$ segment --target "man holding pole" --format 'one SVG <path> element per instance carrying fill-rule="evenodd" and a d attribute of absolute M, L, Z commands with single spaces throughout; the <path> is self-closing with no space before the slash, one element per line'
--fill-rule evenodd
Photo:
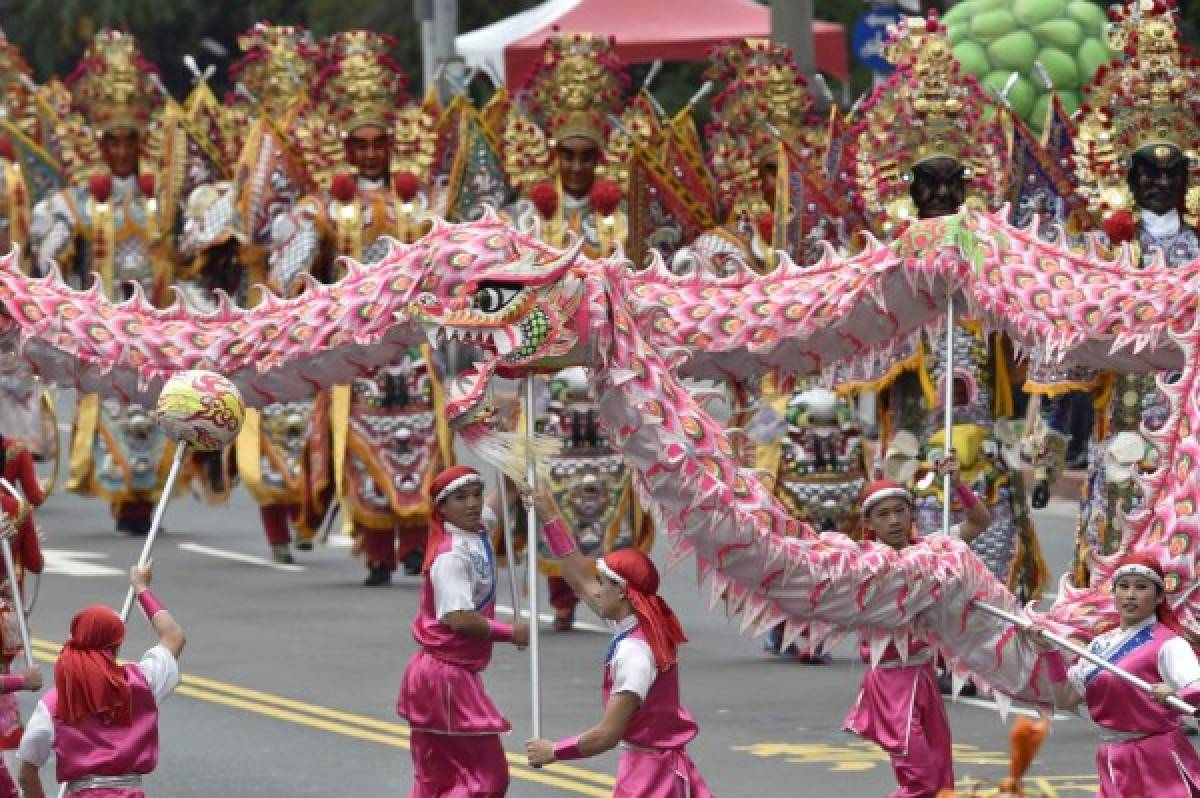
<path fill-rule="evenodd" d="M 129 583 L 160 641 L 135 664 L 119 665 L 116 657 L 126 629 L 121 617 L 108 606 L 96 605 L 82 610 L 71 622 L 71 634 L 55 664 L 55 687 L 41 699 L 32 715 L 17 753 L 20 765 L 19 782 L 24 798 L 45 798 L 39 772 L 53 752 L 56 757 L 56 779 L 65 785 L 65 796 L 99 790 L 108 798 L 145 798 L 140 786 L 143 775 L 153 772 L 158 758 L 158 705 L 175 689 L 180 677 L 177 660 L 186 642 L 181 628 L 149 588 L 152 575 L 150 565 L 131 567 Z"/>
<path fill-rule="evenodd" d="M 478 471 L 466 466 L 456 466 L 443 470 L 431 483 L 430 496 L 433 508 L 427 543 L 420 608 L 412 624 L 412 634 L 419 646 L 404 672 L 396 710 L 412 726 L 411 749 L 414 777 L 410 798 L 499 798 L 506 793 L 509 781 L 508 764 L 499 736 L 512 728 L 488 696 L 480 675 L 490 662 L 494 642 L 510 642 L 521 648 L 529 642 L 529 626 L 518 621 L 511 625 L 494 620 L 496 581 L 495 560 L 483 521 L 483 480 Z"/>

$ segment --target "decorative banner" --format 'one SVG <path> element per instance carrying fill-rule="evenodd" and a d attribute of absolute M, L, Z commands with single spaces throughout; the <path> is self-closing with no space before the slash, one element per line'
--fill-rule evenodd
<path fill-rule="evenodd" d="M 645 267 L 649 253 L 656 249 L 666 261 L 682 246 L 692 241 L 703 232 L 717 225 L 709 204 L 703 203 L 704 195 L 693 194 L 669 169 L 643 151 L 641 147 L 636 147 L 631 165 L 629 178 L 627 254 L 637 269 Z"/>
<path fill-rule="evenodd" d="M 1089 212 L 1084 201 L 1075 194 L 1070 170 L 1073 133 L 1066 112 L 1055 97 L 1048 113 L 1041 140 L 1016 114 L 1012 115 L 1011 172 L 1004 200 L 1010 205 L 1010 218 L 1013 224 L 1025 227 L 1036 214 L 1062 224 L 1073 234 L 1098 229 L 1098 225 Z"/>

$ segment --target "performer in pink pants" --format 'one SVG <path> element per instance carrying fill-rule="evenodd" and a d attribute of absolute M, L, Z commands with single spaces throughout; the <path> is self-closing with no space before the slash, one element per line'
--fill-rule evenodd
<path fill-rule="evenodd" d="M 899 786 L 888 798 L 935 798 L 942 789 L 953 789 L 952 738 L 934 667 L 934 650 L 922 641 L 910 638 L 908 660 L 902 660 L 896 646 L 889 645 L 878 665 L 866 670 L 858 697 L 845 720 L 845 729 L 879 745 L 888 753 Z M 865 540 L 879 542 L 900 550 L 916 540 L 913 522 L 913 497 L 906 488 L 896 482 L 878 481 L 868 486 L 861 501 Z M 950 474 L 956 496 L 967 511 L 965 521 L 951 528 L 952 534 L 968 542 L 989 526 L 991 516 L 985 506 L 958 478 L 958 461 L 951 454 L 939 467 L 940 474 Z M 860 645 L 862 661 L 870 663 L 870 650 L 865 642 Z"/>
<path fill-rule="evenodd" d="M 1165 581 L 1163 568 L 1152 554 L 1135 551 L 1122 557 L 1114 573 L 1114 598 L 1121 626 L 1097 637 L 1089 646 L 1091 652 L 1154 685 L 1153 695 L 1082 659 L 1055 686 L 1055 702 L 1060 708 L 1077 710 L 1084 705 L 1088 717 L 1100 727 L 1101 742 L 1096 759 L 1100 785 L 1099 798 L 1127 798 L 1131 796 L 1152 796 L 1156 798 L 1185 798 L 1200 795 L 1200 758 L 1179 726 L 1180 712 L 1165 706 L 1169 696 L 1176 695 L 1194 706 L 1200 699 L 1200 668 L 1190 633 L 1181 625 L 1165 598 Z M 1065 671 L 1061 653 L 1052 651 L 1053 670 Z"/>
<path fill-rule="evenodd" d="M 624 743 L 613 798 L 711 798 L 711 792 L 686 751 L 686 746 L 696 735 L 699 727 L 681 702 L 676 650 L 686 639 L 675 614 L 657 593 L 660 577 L 652 561 L 638 549 L 627 548 L 605 554 L 594 563 L 576 551 L 574 537 L 548 500 L 539 499 L 539 517 L 546 521 L 543 529 L 551 554 L 560 562 L 562 573 L 582 601 L 612 625 L 615 634 L 606 658 L 602 687 L 604 713 L 599 723 L 580 735 L 555 742 L 538 738 L 527 741 L 528 761 L 534 766 L 593 756 Z"/>
<path fill-rule="evenodd" d="M 411 752 L 415 777 L 409 798 L 501 798 L 509 785 L 508 765 L 499 736 L 512 728 L 487 695 L 480 674 L 490 662 L 494 642 L 510 642 L 523 647 L 529 639 L 525 623 L 504 624 L 493 620 L 496 577 L 493 552 L 482 519 L 484 505 L 482 476 L 470 467 L 456 466 L 443 470 L 431 483 L 432 514 L 427 545 L 420 608 L 412 624 L 412 635 L 420 647 L 409 662 L 402 680 L 396 711 L 411 724 Z"/>
<path fill-rule="evenodd" d="M 31 715 L 16 755 L 20 763 L 19 782 L 24 798 L 44 798 L 39 771 L 53 752 L 56 756 L 56 780 L 67 785 L 67 796 L 78 795 L 88 798 L 146 798 L 141 786 L 142 776 L 155 770 L 158 756 L 158 706 L 179 684 L 178 658 L 186 642 L 181 628 L 149 589 L 151 569 L 133 567 L 129 576 L 140 604 L 160 642 L 145 653 L 139 663 L 120 666 L 115 659 L 126 629 L 117 613 L 105 606 L 91 606 L 79 612 L 71 622 L 71 633 L 55 665 L 55 687 L 44 696 Z"/>
<path fill-rule="evenodd" d="M 35 667 L 18 673 L 7 673 L 0 675 L 0 695 L 6 696 L 22 690 L 36 691 L 42 687 L 43 679 L 40 670 Z M 0 798 L 22 798 L 17 787 L 2 760 L 0 760 Z M 0 724 L 11 726 L 13 733 L 20 733 L 19 708 L 14 704 L 10 713 L 7 706 L 0 713 Z"/>

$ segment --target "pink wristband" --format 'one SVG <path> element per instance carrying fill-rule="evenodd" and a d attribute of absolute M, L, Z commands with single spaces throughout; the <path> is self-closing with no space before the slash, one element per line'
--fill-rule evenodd
<path fill-rule="evenodd" d="M 1047 653 L 1043 655 L 1043 662 L 1046 668 L 1048 681 L 1052 684 L 1061 684 L 1067 681 L 1067 669 L 1064 657 L 1061 652 L 1056 650 Z"/>
<path fill-rule="evenodd" d="M 0 679 L 0 694 L 7 694 L 19 691 L 25 688 L 25 679 L 22 674 L 4 674 Z"/>
<path fill-rule="evenodd" d="M 509 624 L 489 619 L 488 623 L 490 631 L 488 639 L 493 642 L 511 642 L 513 638 L 513 627 Z"/>
<path fill-rule="evenodd" d="M 561 518 L 556 518 L 543 525 L 543 534 L 552 557 L 556 559 L 561 559 L 577 551 L 577 545 L 573 534 Z"/>
<path fill-rule="evenodd" d="M 960 482 L 955 487 L 955 495 L 966 510 L 969 510 L 979 504 L 979 499 L 972 489 Z"/>
<path fill-rule="evenodd" d="M 578 745 L 578 736 L 575 737 L 565 738 L 554 743 L 553 752 L 556 760 L 561 761 L 565 761 L 585 758 Z"/>
<path fill-rule="evenodd" d="M 161 602 L 149 589 L 140 592 L 137 596 L 138 602 L 148 619 L 152 619 L 157 613 L 166 611 L 166 607 Z"/>

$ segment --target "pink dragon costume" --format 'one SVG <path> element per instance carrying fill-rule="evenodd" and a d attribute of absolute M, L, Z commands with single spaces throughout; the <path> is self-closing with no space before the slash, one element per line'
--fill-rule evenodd
<path fill-rule="evenodd" d="M 1081 116 L 1075 142 L 1074 162 L 1079 192 L 1094 215 L 1102 218 L 1109 245 L 1128 242 L 1140 267 L 1159 261 L 1167 268 L 1182 267 L 1200 257 L 1200 236 L 1183 218 L 1195 219 L 1200 193 L 1194 182 L 1200 168 L 1186 159 L 1200 144 L 1199 101 L 1200 71 L 1190 63 L 1190 52 L 1178 43 L 1173 1 L 1142 8 L 1135 3 L 1123 8 L 1109 31 L 1109 45 L 1125 57 L 1100 70 L 1085 90 L 1086 113 Z M 1075 566 L 1076 583 L 1087 584 L 1091 551 L 1109 555 L 1120 552 L 1123 542 L 1119 514 L 1133 512 L 1144 498 L 1135 475 L 1158 455 L 1146 432 L 1164 424 L 1168 408 L 1151 375 L 1104 372 L 1078 367 L 1038 369 L 1030 373 L 1029 388 L 1052 396 L 1075 389 L 1092 393 L 1096 419 L 1087 480 L 1078 527 Z M 1062 453 L 1066 439 L 1052 425 L 1040 450 Z M 1039 478 L 1052 483 L 1061 469 L 1061 458 L 1046 457 Z M 1152 184 L 1151 174 L 1169 180 L 1171 188 L 1165 192 Z"/>
<path fill-rule="evenodd" d="M 1048 577 L 1028 509 L 1015 435 L 1009 419 L 1013 412 L 1008 343 L 962 312 L 955 315 L 954 354 L 947 356 L 945 328 L 935 325 L 870 356 L 850 363 L 836 375 L 835 383 L 841 391 L 880 391 L 881 459 L 885 476 L 908 482 L 914 491 L 917 526 L 923 535 L 941 530 L 943 497 L 937 480 L 920 477 L 933 471 L 927 465 L 952 445 L 963 467 L 963 479 L 989 505 L 993 525 L 971 545 L 997 576 L 1022 596 L 1037 596 Z M 914 218 L 953 213 L 964 200 L 968 207 L 994 207 L 1001 195 L 1006 149 L 1000 124 L 987 118 L 988 102 L 973 77 L 962 74 L 951 53 L 944 28 L 933 17 L 899 22 L 888 46 L 888 57 L 898 68 L 864 103 L 862 117 L 856 128 L 857 184 L 874 229 L 891 236 Z M 948 371 L 954 387 L 952 442 L 945 441 L 942 409 Z M 961 520 L 963 507 L 952 505 L 952 521 Z M 954 191 L 955 180 L 966 187 Z"/>
<path fill-rule="evenodd" d="M 273 226 L 272 275 L 283 294 L 298 294 L 308 273 L 328 282 L 337 276 L 337 257 L 346 256 L 368 264 L 386 257 L 391 237 L 409 243 L 422 233 L 421 217 L 429 210 L 437 121 L 428 109 L 406 102 L 404 91 L 407 79 L 388 55 L 394 44 L 390 38 L 362 30 L 333 35 L 323 43 L 327 60 L 314 94 L 314 108 L 304 113 L 295 130 L 312 172 L 327 189 L 303 198 L 277 218 Z M 444 420 L 440 369 L 428 345 L 401 350 L 392 363 L 347 385 L 334 386 L 328 398 L 335 492 L 341 502 L 343 525 L 364 555 L 369 573 L 366 585 L 387 585 L 400 560 L 411 575 L 419 572 L 429 514 L 428 485 L 433 476 L 453 462 L 452 438 Z"/>

